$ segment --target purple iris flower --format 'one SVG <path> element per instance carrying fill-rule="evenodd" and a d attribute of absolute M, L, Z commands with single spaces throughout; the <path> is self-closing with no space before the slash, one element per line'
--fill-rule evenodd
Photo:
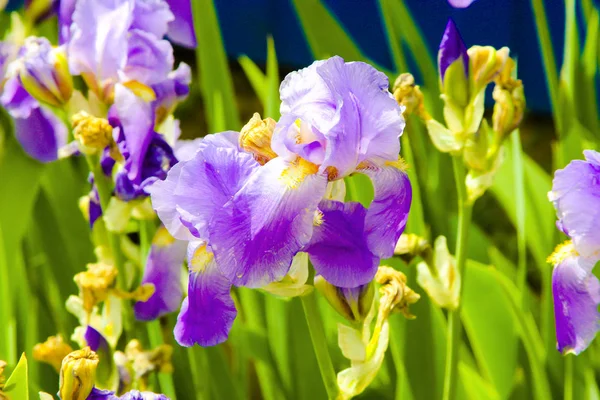
<path fill-rule="evenodd" d="M 448 2 L 452 7 L 457 8 L 466 8 L 470 6 L 475 0 L 448 0 Z"/>
<path fill-rule="evenodd" d="M 197 44 L 193 22 L 191 1 L 185 0 L 167 0 L 171 10 L 174 15 L 174 20 L 169 23 L 167 36 L 173 42 L 182 46 L 190 48 L 195 48 Z"/>
<path fill-rule="evenodd" d="M 15 76 L 5 82 L 0 102 L 13 118 L 16 138 L 28 155 L 42 162 L 50 162 L 56 160 L 58 156 L 58 149 L 65 145 L 67 140 L 67 130 L 65 125 L 51 112 L 42 107 L 24 88 L 19 77 Z"/>
<path fill-rule="evenodd" d="M 336 286 L 349 288 L 365 284 L 374 278 L 380 258 L 392 257 L 395 245 L 406 224 L 411 198 L 410 182 L 398 157 L 400 148 L 399 139 L 404 127 L 401 109 L 389 92 L 386 76 L 363 62 L 346 63 L 339 57 L 334 57 L 288 75 L 280 87 L 282 117 L 275 129 L 271 145 L 278 156 L 261 165 L 254 155 L 240 148 L 238 132 L 227 132 L 206 136 L 191 159 L 177 163 L 169 172 L 166 179 L 147 188 L 152 197 L 153 206 L 168 230 L 179 240 L 202 240 L 200 266 L 190 268 L 190 287 L 176 327 L 176 339 L 183 345 L 212 345 L 225 340 L 236 313 L 229 295 L 231 284 L 256 288 L 283 278 L 289 270 L 293 257 L 300 251 L 307 251 L 317 273 Z M 329 183 L 352 173 L 361 173 L 370 176 L 375 189 L 375 198 L 368 209 L 357 203 L 346 203 L 324 199 Z"/>
<path fill-rule="evenodd" d="M 148 256 L 144 273 L 142 280 L 142 284 L 147 283 L 152 283 L 155 287 L 155 293 L 145 302 L 137 302 L 134 307 L 135 317 L 139 320 L 146 321 L 153 320 L 169 313 L 176 311 L 179 307 L 183 294 L 181 286 L 181 275 L 182 267 L 186 252 L 187 244 L 186 242 L 173 239 L 164 227 L 160 227 L 156 234 Z"/>
<path fill-rule="evenodd" d="M 88 394 L 87 400 L 169 400 L 169 398 L 162 394 L 157 394 L 149 392 L 141 392 L 137 390 L 132 390 L 126 393 L 119 397 L 112 391 L 99 389 L 94 387 L 89 395 Z"/>
<path fill-rule="evenodd" d="M 552 190 L 549 195 L 557 211 L 559 229 L 569 236 L 573 243 L 559 247 L 551 259 L 555 265 L 552 284 L 554 297 L 557 346 L 560 352 L 572 352 L 577 354 L 586 349 L 600 328 L 600 315 L 597 310 L 600 300 L 600 283 L 591 271 L 600 257 L 600 211 L 600 154 L 587 149 L 584 153 L 586 161 L 576 160 L 555 173 Z"/>
<path fill-rule="evenodd" d="M 443 82 L 446 71 L 450 65 L 459 60 L 463 63 L 465 74 L 465 76 L 468 76 L 469 66 L 469 58 L 466 47 L 458 29 L 452 19 L 449 19 L 439 46 L 438 59 L 438 68 Z"/>

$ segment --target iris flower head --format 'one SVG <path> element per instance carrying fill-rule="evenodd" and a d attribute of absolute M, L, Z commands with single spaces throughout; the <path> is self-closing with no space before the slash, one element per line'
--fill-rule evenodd
<path fill-rule="evenodd" d="M 188 259 L 190 274 L 188 293 L 176 325 L 176 339 L 183 345 L 214 345 L 225 340 L 235 316 L 235 308 L 229 293 L 232 285 L 259 288 L 285 277 L 298 252 L 307 252 L 316 272 L 333 285 L 344 288 L 351 288 L 366 284 L 373 279 L 381 258 L 391 257 L 396 243 L 405 226 L 411 199 L 411 188 L 403 162 L 399 159 L 400 137 L 404 127 L 402 110 L 388 90 L 388 81 L 384 74 L 361 62 L 346 63 L 341 57 L 333 57 L 287 75 L 280 88 L 282 117 L 274 127 L 269 152 L 246 151 L 240 144 L 240 133 L 231 131 L 210 135 L 202 139 L 194 156 L 173 166 L 164 181 L 158 181 L 146 189 L 151 194 L 153 206 L 167 229 L 177 239 L 191 241 Z M 358 203 L 333 200 L 327 193 L 345 177 L 355 172 L 370 176 L 376 194 L 368 209 Z"/>

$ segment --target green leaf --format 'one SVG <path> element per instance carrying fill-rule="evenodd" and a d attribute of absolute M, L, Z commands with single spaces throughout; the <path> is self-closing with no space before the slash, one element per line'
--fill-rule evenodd
<path fill-rule="evenodd" d="M 339 55 L 347 61 L 353 61 L 364 60 L 364 57 L 356 45 L 344 29 L 335 18 L 323 4 L 320 0 L 292 0 L 311 51 L 315 59 L 325 59 L 335 55 Z"/>
<path fill-rule="evenodd" d="M 250 58 L 245 55 L 242 55 L 237 59 L 241 66 L 253 89 L 263 106 L 266 108 L 267 98 L 267 79 L 265 75 L 261 70 Z"/>
<path fill-rule="evenodd" d="M 210 132 L 217 132 L 229 129 L 239 129 L 240 121 L 234 93 L 232 80 L 220 30 L 216 11 L 213 0 L 193 0 L 192 5 L 195 31 L 198 44 L 196 51 L 197 64 L 199 68 L 200 84 L 203 97 L 207 107 L 206 114 Z M 222 121 L 216 120 L 222 117 Z"/>
<path fill-rule="evenodd" d="M 501 399 L 496 391 L 471 367 L 462 362 L 459 366 L 459 372 L 463 382 L 468 382 L 468 384 L 463 385 L 467 395 L 470 400 L 482 400 L 486 399 L 491 400 L 497 400 Z"/>
<path fill-rule="evenodd" d="M 279 111 L 280 103 L 279 88 L 280 84 L 278 64 L 273 38 L 270 35 L 267 39 L 267 64 L 266 73 L 267 79 L 265 111 L 265 117 L 270 117 L 276 120 L 281 116 Z"/>
<path fill-rule="evenodd" d="M 514 320 L 511 314 L 511 305 L 504 291 L 497 283 L 495 275 L 490 273 L 491 269 L 471 261 L 467 264 L 466 277 L 463 292 L 461 314 L 465 330 L 483 376 L 492 384 L 499 398 L 507 399 L 511 391 L 517 364 L 518 348 L 518 340 Z"/>
<path fill-rule="evenodd" d="M 29 399 L 29 391 L 28 372 L 27 359 L 24 353 L 23 353 L 16 367 L 8 379 L 5 386 L 4 391 L 8 397 L 9 400 L 25 400 Z"/>

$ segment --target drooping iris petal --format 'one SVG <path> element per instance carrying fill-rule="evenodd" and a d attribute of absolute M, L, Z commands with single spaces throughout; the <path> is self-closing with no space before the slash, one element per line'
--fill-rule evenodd
<path fill-rule="evenodd" d="M 369 168 L 360 171 L 371 177 L 375 193 L 374 198 L 367 212 L 365 226 L 369 248 L 374 254 L 381 258 L 388 258 L 393 256 L 394 248 L 406 225 L 412 198 L 412 187 L 403 166 L 400 161 L 387 163 L 382 167 L 371 164 Z"/>
<path fill-rule="evenodd" d="M 327 182 L 326 177 L 317 173 L 316 167 L 301 160 L 295 163 L 289 163 L 281 158 L 275 158 L 256 170 L 243 187 L 216 215 L 209 225 L 209 241 L 220 270 L 233 284 L 251 287 L 261 287 L 273 281 L 282 279 L 289 269 L 294 255 L 309 241 L 312 234 L 314 213 L 319 201 L 325 194 Z"/>
<path fill-rule="evenodd" d="M 102 334 L 92 327 L 88 325 L 86 328 L 84 335 L 84 339 L 91 350 L 95 352 L 108 351 L 108 346 L 109 346 L 107 341 Z"/>
<path fill-rule="evenodd" d="M 552 285 L 558 350 L 562 353 L 571 353 L 578 354 L 587 348 L 600 328 L 600 314 L 597 309 L 600 302 L 600 283 L 591 271 L 595 264 L 576 255 L 572 255 L 565 258 L 555 266 L 552 277 Z"/>
<path fill-rule="evenodd" d="M 152 86 L 156 96 L 154 103 L 155 108 L 157 108 L 158 120 L 160 121 L 164 119 L 163 114 L 165 115 L 169 113 L 176 104 L 184 99 L 189 93 L 189 85 L 191 81 L 191 71 L 190 66 L 184 63 L 180 63 L 177 69 L 169 73 L 166 79 Z"/>
<path fill-rule="evenodd" d="M 100 389 L 94 387 L 91 392 L 88 396 L 86 400 L 118 400 L 119 398 L 115 395 L 113 391 Z"/>
<path fill-rule="evenodd" d="M 172 69 L 174 61 L 173 54 L 173 50 L 170 43 L 165 40 L 160 40 L 151 34 L 138 29 L 130 30 L 128 41 L 128 54 L 127 61 L 120 75 L 122 81 L 127 81 L 132 80 L 144 83 L 146 85 L 153 85 L 165 80 Z"/>
<path fill-rule="evenodd" d="M 327 60 L 316 62 L 307 68 L 290 74 L 284 80 L 280 89 L 282 101 L 281 111 L 282 117 L 274 133 L 272 147 L 275 152 L 281 156 L 289 158 L 290 153 L 300 155 L 319 165 L 322 171 L 326 170 L 335 177 L 342 177 L 354 171 L 361 162 L 368 160 L 375 162 L 385 160 L 392 161 L 396 159 L 400 149 L 399 138 L 405 126 L 401 108 L 388 91 L 388 81 L 386 76 L 366 63 L 356 62 L 345 63 L 340 57 L 333 57 Z"/>
<path fill-rule="evenodd" d="M 128 49 L 127 33 L 132 23 L 133 15 L 134 0 L 79 0 L 76 4 L 71 27 L 71 38 L 68 45 L 69 63 L 70 70 L 73 75 L 88 74 L 95 76 L 98 82 L 117 78 L 117 72 L 126 66 Z"/>
<path fill-rule="evenodd" d="M 134 307 L 134 311 L 136 319 L 144 321 L 150 321 L 177 310 L 182 299 L 181 276 L 182 267 L 186 252 L 186 243 L 172 238 L 165 228 L 161 226 L 156 234 L 148 256 L 142 280 L 142 284 L 147 283 L 151 283 L 155 286 L 155 291 L 151 297 L 145 302 L 137 302 Z"/>
<path fill-rule="evenodd" d="M 467 53 L 467 49 L 461 36 L 453 20 L 449 19 L 446 27 L 439 47 L 438 58 L 438 66 L 440 74 L 443 80 L 447 69 L 451 64 L 460 59 L 463 63 L 464 67 L 465 75 L 468 75 L 469 63 L 469 58 Z"/>
<path fill-rule="evenodd" d="M 152 138 L 154 125 L 154 111 L 150 103 L 146 101 L 121 84 L 115 85 L 115 101 L 114 105 L 126 143 L 129 154 L 126 164 L 129 179 L 136 184 L 141 184 L 142 166 L 145 155 Z"/>
<path fill-rule="evenodd" d="M 457 8 L 466 8 L 470 6 L 475 0 L 448 0 L 448 2 L 452 7 Z"/>
<path fill-rule="evenodd" d="M 133 10 L 133 17 L 131 29 L 138 29 L 150 33 L 156 38 L 161 39 L 167 32 L 169 23 L 174 21 L 174 16 L 166 2 L 162 0 L 136 0 L 134 9 Z"/>
<path fill-rule="evenodd" d="M 597 258 L 600 254 L 600 205 L 600 154 L 594 151 L 588 150 L 584 152 L 586 160 L 575 160 L 568 164 L 564 169 L 556 171 L 551 192 L 549 193 L 549 197 L 557 211 L 559 228 L 573 240 L 576 250 L 584 257 Z"/>
<path fill-rule="evenodd" d="M 227 338 L 232 325 L 238 312 L 230 295 L 231 284 L 219 271 L 212 252 L 206 245 L 198 242 L 192 242 L 190 251 L 191 255 L 188 261 L 189 271 L 188 297 L 184 300 L 177 321 L 174 332 L 176 340 L 180 345 L 189 347 L 198 344 L 202 346 L 212 346 L 224 342 Z"/>
<path fill-rule="evenodd" d="M 58 156 L 58 149 L 66 144 L 67 136 L 67 128 L 53 113 L 38 106 L 32 109 L 28 117 L 22 118 L 14 118 L 15 136 L 27 154 L 41 162 L 50 162 L 56 160 Z"/>
<path fill-rule="evenodd" d="M 322 214 L 321 219 L 313 231 L 312 238 L 304 250 L 308 253 L 316 272 L 322 276 L 330 283 L 338 287 L 351 288 L 366 284 L 374 278 L 380 259 L 372 253 L 367 244 L 365 228 L 365 218 L 368 211 L 359 203 L 351 202 L 345 203 L 327 200 L 319 202 L 319 210 Z"/>
<path fill-rule="evenodd" d="M 241 152 L 233 148 L 234 144 L 229 142 L 226 137 L 219 137 L 223 134 L 218 134 L 202 141 L 209 141 L 199 145 L 199 149 L 191 159 L 177 164 L 171 169 L 164 181 L 155 183 L 146 189 L 151 195 L 153 206 L 165 226 L 174 237 L 184 240 L 190 240 L 189 233 L 186 227 L 192 227 L 195 234 L 202 239 L 208 240 L 207 224 L 215 217 L 223 213 L 222 208 L 241 188 L 259 165 L 251 154 Z M 218 147 L 210 141 L 223 141 L 226 147 Z"/>
<path fill-rule="evenodd" d="M 197 44 L 194 28 L 192 15 L 191 0 L 167 0 L 171 10 L 174 15 L 175 19 L 169 23 L 167 37 L 175 43 L 185 47 L 194 48 Z"/>
<path fill-rule="evenodd" d="M 33 108 L 39 108 L 39 103 L 26 91 L 21 82 L 19 77 L 15 76 L 7 79 L 4 85 L 4 89 L 0 98 L 0 102 L 7 110 L 13 118 L 28 118 Z"/>

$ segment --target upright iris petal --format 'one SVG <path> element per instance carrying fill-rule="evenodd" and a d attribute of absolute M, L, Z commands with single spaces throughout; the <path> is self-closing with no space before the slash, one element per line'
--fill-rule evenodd
<path fill-rule="evenodd" d="M 197 45 L 193 21 L 191 1 L 189 0 L 167 0 L 171 10 L 175 16 L 174 20 L 169 23 L 167 37 L 175 43 L 185 47 L 193 48 Z"/>
<path fill-rule="evenodd" d="M 181 276 L 182 266 L 186 250 L 186 243 L 172 238 L 165 228 L 161 227 L 156 233 L 147 261 L 142 280 L 142 284 L 146 283 L 150 283 L 154 284 L 155 290 L 152 296 L 145 302 L 136 302 L 134 309 L 136 319 L 144 321 L 152 320 L 177 310 L 182 299 Z"/>
<path fill-rule="evenodd" d="M 447 69 L 458 60 L 463 65 L 464 71 L 464 75 L 468 77 L 469 63 L 469 58 L 467 53 L 467 49 L 456 25 L 452 19 L 449 19 L 446 27 L 439 47 L 438 58 L 438 68 L 443 82 L 445 79 Z"/>
<path fill-rule="evenodd" d="M 221 343 L 226 340 L 237 313 L 234 303 L 230 295 L 231 283 L 220 273 L 215 261 L 214 256 L 206 244 L 199 242 L 192 242 L 188 251 L 189 279 L 188 296 L 183 302 L 174 331 L 176 340 L 183 346 L 192 346 L 196 344 L 203 346 L 211 346 Z"/>

